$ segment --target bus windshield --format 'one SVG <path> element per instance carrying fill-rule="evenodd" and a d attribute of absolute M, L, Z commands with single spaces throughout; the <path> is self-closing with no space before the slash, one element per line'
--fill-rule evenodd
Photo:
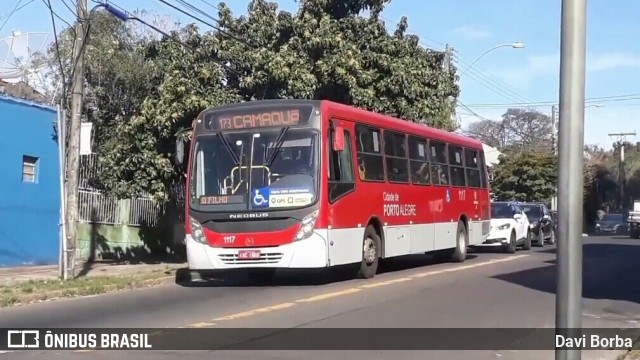
<path fill-rule="evenodd" d="M 191 177 L 190 196 L 191 206 L 203 211 L 220 211 L 267 210 L 304 207 L 316 201 L 318 177 L 318 135 L 315 130 L 308 128 L 294 128 L 284 127 L 273 129 L 254 129 L 249 131 L 225 132 L 196 136 Z"/>

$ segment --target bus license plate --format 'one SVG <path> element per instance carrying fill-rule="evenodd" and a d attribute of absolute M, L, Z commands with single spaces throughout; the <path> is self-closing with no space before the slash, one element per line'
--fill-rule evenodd
<path fill-rule="evenodd" d="M 245 250 L 243 251 L 239 251 L 238 254 L 238 259 L 241 260 L 255 259 L 259 259 L 261 254 L 259 250 Z"/>

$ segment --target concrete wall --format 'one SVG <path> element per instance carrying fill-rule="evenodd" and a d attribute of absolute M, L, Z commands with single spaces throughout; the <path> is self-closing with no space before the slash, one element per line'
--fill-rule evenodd
<path fill-rule="evenodd" d="M 157 258 L 161 258 L 168 255 L 179 255 L 182 251 L 182 245 L 184 238 L 184 224 L 171 214 L 165 214 L 160 220 L 158 225 L 150 226 L 133 226 L 129 225 L 130 200 L 119 200 L 119 207 L 120 211 L 119 218 L 116 224 L 104 224 L 85 222 L 79 224 L 78 231 L 78 244 L 76 253 L 77 259 L 88 260 L 106 260 L 148 261 Z"/>
<path fill-rule="evenodd" d="M 2 136 L 0 146 L 0 267 L 8 266 L 56 264 L 58 260 L 59 244 L 59 224 L 60 192 L 58 147 L 52 136 L 57 115 L 55 109 L 21 100 L 0 96 L 0 127 Z M 23 156 L 33 157 L 35 161 L 35 176 L 33 181 L 24 181 L 23 176 Z"/>

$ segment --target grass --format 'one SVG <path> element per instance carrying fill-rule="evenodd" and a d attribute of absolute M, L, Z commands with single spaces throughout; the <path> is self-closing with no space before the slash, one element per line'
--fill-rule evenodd
<path fill-rule="evenodd" d="M 58 280 L 33 280 L 7 285 L 0 285 L 0 307 L 6 307 L 62 298 L 102 294 L 115 291 L 152 286 L 162 284 L 174 279 L 176 270 L 168 269 L 166 270 L 157 270 L 132 274 L 127 274 L 107 276 L 89 276 L 66 281 Z"/>

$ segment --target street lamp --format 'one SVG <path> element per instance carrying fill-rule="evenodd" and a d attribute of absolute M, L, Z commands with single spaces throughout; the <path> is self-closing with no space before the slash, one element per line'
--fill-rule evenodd
<path fill-rule="evenodd" d="M 465 73 L 483 57 L 488 53 L 494 50 L 505 47 L 510 47 L 514 49 L 520 49 L 525 47 L 524 43 L 519 42 L 515 42 L 513 43 L 503 44 L 497 45 L 489 49 L 483 53 L 477 58 L 459 75 L 460 77 Z"/>

